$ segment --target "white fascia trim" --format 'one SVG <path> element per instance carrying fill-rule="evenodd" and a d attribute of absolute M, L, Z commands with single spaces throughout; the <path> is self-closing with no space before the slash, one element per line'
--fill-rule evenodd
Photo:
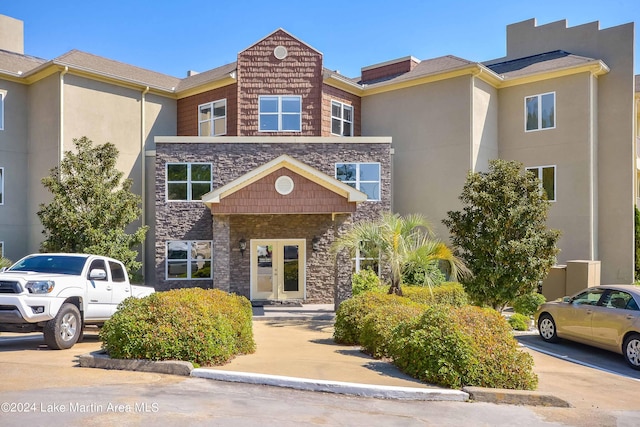
<path fill-rule="evenodd" d="M 302 136 L 248 136 L 238 137 L 228 136 L 208 137 L 186 136 L 155 136 L 154 140 L 156 144 L 161 143 L 213 143 L 217 144 L 232 143 L 263 144 L 267 144 L 282 143 L 286 144 L 307 143 L 331 143 L 354 144 L 392 144 L 392 137 L 388 136 L 368 137 L 340 137 L 336 136 L 330 137 Z"/>

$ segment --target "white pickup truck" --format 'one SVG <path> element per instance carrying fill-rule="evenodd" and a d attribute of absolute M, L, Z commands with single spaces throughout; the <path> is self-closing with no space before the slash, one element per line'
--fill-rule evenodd
<path fill-rule="evenodd" d="M 30 332 L 43 331 L 45 342 L 51 349 L 67 349 L 82 340 L 84 325 L 101 325 L 112 316 L 120 302 L 129 297 L 144 297 L 154 292 L 154 288 L 142 286 L 131 285 L 125 268 L 121 262 L 107 257 L 85 254 L 32 254 L 21 259 L 7 269 L 0 270 L 0 332 Z"/>

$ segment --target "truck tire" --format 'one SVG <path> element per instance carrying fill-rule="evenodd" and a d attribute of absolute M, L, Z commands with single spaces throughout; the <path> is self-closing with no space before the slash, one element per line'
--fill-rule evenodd
<path fill-rule="evenodd" d="M 74 304 L 66 303 L 62 305 L 56 316 L 45 324 L 44 329 L 44 338 L 45 342 L 49 348 L 56 350 L 71 348 L 78 340 L 82 331 L 82 321 L 80 313 L 78 309 Z"/>

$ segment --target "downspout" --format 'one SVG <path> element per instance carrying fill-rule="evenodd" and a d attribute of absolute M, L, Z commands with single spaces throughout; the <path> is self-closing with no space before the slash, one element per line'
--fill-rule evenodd
<path fill-rule="evenodd" d="M 146 111 L 145 107 L 146 99 L 145 95 L 150 91 L 148 86 L 141 92 L 141 124 L 140 145 L 141 167 L 141 201 L 142 205 L 141 224 L 144 228 L 146 224 L 146 182 L 145 178 L 146 172 L 146 154 L 145 150 L 146 132 L 146 118 L 145 120 Z M 144 279 L 144 275 L 146 264 L 146 238 L 142 245 L 141 251 L 142 263 L 142 275 Z"/>
<path fill-rule="evenodd" d="M 597 225 L 595 217 L 596 213 L 595 201 L 596 201 L 595 193 L 596 185 L 595 157 L 596 143 L 595 113 L 594 109 L 596 104 L 594 85 L 595 87 L 596 77 L 593 73 L 589 80 L 589 100 L 590 104 L 589 119 L 589 180 L 589 226 L 590 230 L 589 235 L 589 254 L 590 260 L 597 260 L 596 245 L 596 241 Z"/>
<path fill-rule="evenodd" d="M 59 87 L 59 110 L 60 114 L 59 119 L 60 120 L 59 127 L 59 134 L 58 149 L 59 153 L 58 162 L 58 168 L 60 168 L 64 157 L 64 143 L 63 145 L 64 137 L 64 77 L 68 72 L 68 66 L 65 66 L 63 70 L 60 74 Z"/>

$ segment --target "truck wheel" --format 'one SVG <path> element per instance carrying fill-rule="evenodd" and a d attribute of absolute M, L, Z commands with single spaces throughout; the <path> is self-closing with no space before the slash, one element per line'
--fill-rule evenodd
<path fill-rule="evenodd" d="M 80 312 L 76 306 L 65 302 L 62 306 L 56 316 L 45 324 L 44 329 L 44 340 L 48 347 L 55 350 L 66 349 L 70 348 L 77 342 L 82 331 L 82 324 Z"/>

